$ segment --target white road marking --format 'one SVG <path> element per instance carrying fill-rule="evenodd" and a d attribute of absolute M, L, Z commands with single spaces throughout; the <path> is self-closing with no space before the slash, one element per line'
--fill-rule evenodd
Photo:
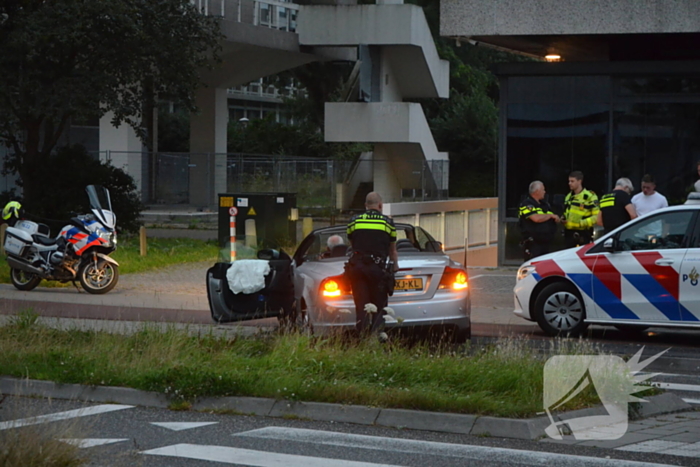
<path fill-rule="evenodd" d="M 250 466 L 251 467 L 334 467 L 400 467 L 395 465 L 370 463 L 335 459 L 276 453 L 221 446 L 186 444 L 178 444 L 141 452 L 142 454 L 151 455 L 168 456 Z"/>
<path fill-rule="evenodd" d="M 179 431 L 201 427 L 219 423 L 220 422 L 151 422 L 151 424 L 165 428 L 174 431 Z"/>
<path fill-rule="evenodd" d="M 683 398 L 682 400 L 687 403 L 690 404 L 700 404 L 700 399 L 689 399 Z"/>
<path fill-rule="evenodd" d="M 655 382 L 651 382 L 651 385 L 658 388 L 665 389 L 678 390 L 687 391 L 700 392 L 700 385 L 683 384 L 677 383 Z"/>
<path fill-rule="evenodd" d="M 88 438 L 84 439 L 60 439 L 60 441 L 76 446 L 79 448 L 87 448 L 104 445 L 116 443 L 125 441 L 129 441 L 129 439 L 97 439 Z"/>
<path fill-rule="evenodd" d="M 448 457 L 456 457 L 477 461 L 511 463 L 518 465 L 558 465 L 594 467 L 626 467 L 657 466 L 664 465 L 613 459 L 615 460 L 544 452 L 491 447 L 477 446 L 392 438 L 282 427 L 268 427 L 234 434 L 236 436 L 299 442 L 355 448 Z"/>
<path fill-rule="evenodd" d="M 32 425 L 87 416 L 127 409 L 135 407 L 130 405 L 108 404 L 101 405 L 50 414 L 4 422 L 0 422 L 0 430 L 15 428 Z"/>

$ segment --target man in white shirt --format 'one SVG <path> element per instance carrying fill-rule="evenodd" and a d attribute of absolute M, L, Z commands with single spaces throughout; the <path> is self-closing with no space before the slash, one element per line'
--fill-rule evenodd
<path fill-rule="evenodd" d="M 648 213 L 667 206 L 668 204 L 666 197 L 655 191 L 656 185 L 652 176 L 648 174 L 643 177 L 641 185 L 642 192 L 632 197 L 632 202 L 639 216 L 642 216 Z"/>

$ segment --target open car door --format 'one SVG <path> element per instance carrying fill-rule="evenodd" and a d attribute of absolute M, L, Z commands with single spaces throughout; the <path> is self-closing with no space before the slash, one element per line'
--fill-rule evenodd
<path fill-rule="evenodd" d="M 263 289 L 253 293 L 234 293 L 229 286 L 227 272 L 232 263 L 224 262 L 218 262 L 207 271 L 207 293 L 212 317 L 214 321 L 221 323 L 275 317 L 291 313 L 294 300 L 294 291 L 292 277 L 291 257 L 283 251 L 267 250 L 261 250 L 258 254 L 258 259 L 268 261 L 270 272 L 264 277 L 265 285 Z"/>

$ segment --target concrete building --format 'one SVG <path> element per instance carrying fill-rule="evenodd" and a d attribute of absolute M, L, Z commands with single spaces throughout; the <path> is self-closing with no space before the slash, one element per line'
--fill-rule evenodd
<path fill-rule="evenodd" d="M 469 44 L 509 50 L 534 60 L 500 64 L 494 70 L 500 79 L 499 172 L 499 261 L 503 264 L 517 264 L 521 258 L 518 244 L 517 207 L 530 182 L 536 179 L 544 180 L 550 200 L 554 205 L 561 204 L 568 189 L 566 183 L 569 171 L 582 170 L 585 175 L 584 185 L 600 194 L 609 191 L 618 177 L 629 177 L 638 189 L 643 175 L 649 173 L 657 179 L 657 189 L 673 204 L 682 203 L 698 176 L 696 165 L 700 156 L 700 1 L 690 0 L 441 0 L 441 35 Z"/>
<path fill-rule="evenodd" d="M 222 67 L 203 76 L 206 86 L 197 92 L 197 104 L 201 112 L 190 119 L 189 205 L 210 206 L 216 203 L 217 193 L 226 192 L 226 130 L 229 117 L 229 90 L 266 76 L 318 60 L 358 61 L 358 49 L 367 51 L 364 68 L 369 83 L 368 94 L 363 102 L 328 104 L 326 111 L 326 141 L 375 143 L 375 151 L 371 155 L 373 188 L 381 193 L 387 202 L 401 200 L 402 190 L 447 190 L 447 171 L 441 171 L 434 176 L 426 167 L 435 161 L 447 161 L 447 154 L 437 150 L 420 105 L 402 102 L 404 98 L 429 97 L 448 97 L 449 63 L 439 59 L 426 21 L 421 8 L 392 1 L 376 5 L 356 5 L 354 1 L 310 1 L 303 5 L 272 0 L 196 0 L 203 13 L 220 16 L 225 39 Z M 141 143 L 129 126 L 113 127 L 109 113 L 100 120 L 100 153 L 108 155 L 115 165 L 125 167 L 147 195 L 149 187 L 149 168 L 141 152 Z"/>

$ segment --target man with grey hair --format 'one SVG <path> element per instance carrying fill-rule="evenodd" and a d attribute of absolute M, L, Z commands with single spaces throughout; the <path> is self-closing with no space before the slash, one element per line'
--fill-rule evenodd
<path fill-rule="evenodd" d="M 544 184 L 538 180 L 529 184 L 529 196 L 520 204 L 519 211 L 519 225 L 522 237 L 521 246 L 523 247 L 524 261 L 549 253 L 550 245 L 556 231 L 556 224 L 560 222 L 560 218 L 552 212 L 550 205 L 544 200 L 545 192 Z"/>
<path fill-rule="evenodd" d="M 630 196 L 633 191 L 633 185 L 629 178 L 622 177 L 618 179 L 612 192 L 604 195 L 600 200 L 600 211 L 597 221 L 598 225 L 603 226 L 606 234 L 637 217 L 637 213 L 633 204 Z"/>

